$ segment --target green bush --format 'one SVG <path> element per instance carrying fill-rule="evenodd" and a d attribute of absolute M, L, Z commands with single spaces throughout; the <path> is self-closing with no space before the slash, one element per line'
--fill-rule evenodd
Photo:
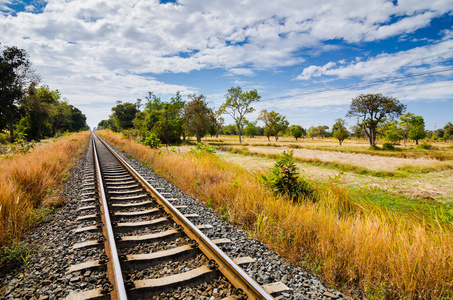
<path fill-rule="evenodd" d="M 157 137 L 154 133 L 150 133 L 150 135 L 148 135 L 142 143 L 145 145 L 150 147 L 151 148 L 158 148 L 161 142 L 159 138 L 157 138 Z"/>
<path fill-rule="evenodd" d="M 382 147 L 383 150 L 394 150 L 395 148 L 393 144 L 389 143 L 384 143 Z"/>
<path fill-rule="evenodd" d="M 196 147 L 190 149 L 190 153 L 192 153 L 198 156 L 198 155 L 202 155 L 205 153 L 209 153 L 214 154 L 216 150 L 217 149 L 213 146 L 209 146 L 211 145 L 204 146 L 200 143 L 197 143 Z"/>
<path fill-rule="evenodd" d="M 418 144 L 417 148 L 422 149 L 428 150 L 432 150 L 433 149 L 432 145 L 424 143 L 423 143 L 419 145 Z"/>
<path fill-rule="evenodd" d="M 294 162 L 293 155 L 293 151 L 287 152 L 285 150 L 277 160 L 273 168 L 271 169 L 272 173 L 266 176 L 262 176 L 263 181 L 275 192 L 273 193 L 288 195 L 293 201 L 297 202 L 302 197 L 312 197 L 313 191 L 308 182 L 304 180 L 300 177 L 298 169 Z"/>
<path fill-rule="evenodd" d="M 4 264 L 11 267 L 23 264 L 28 264 L 32 250 L 30 244 L 20 241 L 14 241 L 14 242 L 0 250 L 0 264 Z"/>

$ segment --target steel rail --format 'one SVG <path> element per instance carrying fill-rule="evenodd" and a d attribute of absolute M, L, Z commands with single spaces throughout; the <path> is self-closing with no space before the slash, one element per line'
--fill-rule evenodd
<path fill-rule="evenodd" d="M 106 250 L 113 266 L 113 274 L 108 274 L 114 277 L 113 287 L 114 286 L 112 298 L 117 299 L 123 300 L 127 300 L 127 296 L 125 287 L 119 258 L 114 236 L 113 230 L 110 219 L 108 206 L 102 179 L 101 172 L 98 155 L 94 139 L 94 136 L 92 139 L 93 149 L 95 160 L 95 166 L 97 171 L 98 179 L 98 184 L 100 188 L 100 197 L 104 213 L 103 215 L 104 219 L 104 226 L 107 230 L 107 233 L 106 246 Z M 94 132 L 91 133 L 94 135 Z"/>
<path fill-rule="evenodd" d="M 159 203 L 163 205 L 165 211 L 171 214 L 174 218 L 175 223 L 182 226 L 184 228 L 184 232 L 192 239 L 197 240 L 200 250 L 210 259 L 214 259 L 219 265 L 219 270 L 236 288 L 240 288 L 248 297 L 248 299 L 275 299 L 269 294 L 239 266 L 235 263 L 217 246 L 202 232 L 180 212 L 138 173 L 106 143 L 103 139 L 96 135 L 99 139 L 111 152 L 132 174 L 136 179 L 140 181 L 147 190 L 155 196 Z"/>

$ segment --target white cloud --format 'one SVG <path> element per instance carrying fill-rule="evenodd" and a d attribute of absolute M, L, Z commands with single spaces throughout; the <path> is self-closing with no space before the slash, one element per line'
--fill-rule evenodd
<path fill-rule="evenodd" d="M 229 72 L 235 75 L 238 75 L 251 76 L 255 75 L 254 71 L 250 69 L 244 68 L 233 68 L 229 69 Z"/>
<path fill-rule="evenodd" d="M 361 77 L 366 80 L 381 78 L 387 78 L 404 74 L 410 75 L 416 73 L 425 72 L 431 69 L 435 70 L 440 68 L 438 66 L 453 58 L 453 40 L 445 40 L 433 45 L 419 47 L 405 51 L 401 51 L 393 54 L 384 53 L 366 60 L 357 59 L 351 63 L 346 65 L 341 65 L 340 61 L 338 68 L 334 68 L 337 64 L 334 62 L 330 62 L 321 67 L 317 66 L 311 66 L 304 69 L 303 72 L 295 79 L 307 80 L 315 77 L 319 77 L 324 75 L 329 76 L 335 76 L 340 78 L 357 77 Z"/>
<path fill-rule="evenodd" d="M 38 13 L 30 7 L 14 16 L 9 14 L 9 8 L 14 0 L 0 0 L 0 30 L 3 44 L 15 45 L 26 50 L 43 81 L 60 90 L 73 102 L 85 104 L 94 99 L 103 103 L 115 101 L 118 97 L 127 99 L 139 97 L 149 90 L 164 94 L 179 90 L 187 92 L 196 92 L 194 87 L 162 83 L 152 77 L 144 77 L 139 74 L 186 73 L 198 70 L 219 68 L 238 76 L 255 76 L 260 71 L 298 65 L 311 55 L 316 55 L 337 49 L 342 46 L 324 44 L 325 40 L 338 40 L 355 45 L 410 33 L 429 24 L 433 18 L 452 11 L 452 0 L 399 0 L 397 6 L 386 0 L 365 1 L 361 0 L 307 0 L 303 1 L 285 0 L 256 0 L 252 1 L 234 0 L 180 0 L 177 5 L 161 3 L 157 0 L 138 0 L 134 1 L 114 0 L 48 0 L 44 10 Z M 437 45 L 418 48 L 399 54 L 383 54 L 368 60 L 364 57 L 348 64 L 343 60 L 306 68 L 297 79 L 308 79 L 325 75 L 347 77 L 352 75 L 370 78 L 392 74 L 404 68 L 416 66 L 435 66 L 442 56 L 441 51 L 451 51 L 451 31 L 444 33 L 450 37 Z M 421 58 L 436 53 L 438 58 Z"/>

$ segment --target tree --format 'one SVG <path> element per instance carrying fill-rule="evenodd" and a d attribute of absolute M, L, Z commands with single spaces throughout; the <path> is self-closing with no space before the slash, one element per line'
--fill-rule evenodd
<path fill-rule="evenodd" d="M 292 125 L 289 127 L 290 135 L 293 136 L 296 140 L 299 138 L 303 136 L 303 128 L 301 126 L 297 125 Z"/>
<path fill-rule="evenodd" d="M 416 141 L 416 145 L 418 145 L 418 141 L 425 138 L 426 136 L 425 126 L 424 122 L 424 118 L 421 116 L 414 116 L 410 119 L 410 123 L 411 127 L 407 136 L 411 139 Z"/>
<path fill-rule="evenodd" d="M 45 137 L 52 136 L 55 132 L 53 128 L 55 117 L 58 113 L 58 101 L 60 98 L 60 94 L 58 90 L 54 91 L 50 90 L 48 86 L 42 86 L 37 88 L 35 83 L 32 83 L 28 89 L 27 94 L 29 94 L 20 101 L 21 107 L 24 113 L 17 127 L 18 131 L 24 133 L 28 140 L 39 140 Z"/>
<path fill-rule="evenodd" d="M 414 114 L 408 112 L 404 114 L 399 116 L 400 122 L 400 126 L 402 130 L 403 136 L 403 144 L 405 148 L 411 123 L 410 121 L 414 116 Z"/>
<path fill-rule="evenodd" d="M 78 108 L 71 105 L 69 105 L 71 112 L 71 131 L 76 131 L 87 130 L 90 128 L 89 127 L 86 122 L 86 117 Z"/>
<path fill-rule="evenodd" d="M 326 134 L 328 129 L 329 129 L 329 127 L 325 125 L 320 125 L 317 127 L 317 131 L 320 137 L 323 139 Z"/>
<path fill-rule="evenodd" d="M 222 129 L 224 122 L 225 121 L 223 117 L 221 117 L 221 114 L 218 110 L 214 112 L 215 125 L 215 130 L 216 138 L 218 138 L 218 136 L 220 133 Z"/>
<path fill-rule="evenodd" d="M 340 147 L 341 146 L 343 141 L 347 138 L 349 137 L 349 133 L 346 128 L 346 124 L 344 120 L 340 118 L 338 118 L 332 128 L 333 134 L 333 136 L 339 140 Z"/>
<path fill-rule="evenodd" d="M 453 139 L 453 124 L 450 122 L 449 122 L 444 126 L 443 131 L 444 132 L 443 136 L 445 140 L 449 140 Z"/>
<path fill-rule="evenodd" d="M 353 132 L 353 136 L 356 137 L 357 143 L 360 137 L 361 139 L 363 136 L 363 129 L 361 124 L 357 124 L 351 127 L 351 131 Z"/>
<path fill-rule="evenodd" d="M 31 64 L 28 58 L 28 55 L 25 50 L 14 47 L 6 47 L 0 54 L 0 130 L 8 126 L 9 126 L 11 142 L 14 140 L 14 123 L 19 120 L 21 113 L 18 105 L 19 101 L 25 96 L 28 86 L 33 80 L 37 81 L 37 78 L 34 74 L 31 68 Z"/>
<path fill-rule="evenodd" d="M 398 101 L 396 98 L 383 96 L 382 94 L 371 94 L 363 95 L 364 94 L 352 99 L 350 109 L 346 115 L 348 117 L 355 116 L 361 118 L 361 123 L 369 140 L 370 146 L 375 146 L 376 134 L 377 127 L 387 118 L 395 118 L 402 114 L 405 110 L 406 106 Z"/>
<path fill-rule="evenodd" d="M 256 89 L 250 91 L 244 92 L 242 91 L 241 87 L 237 86 L 238 87 L 231 87 L 226 95 L 225 94 L 226 100 L 220 107 L 219 110 L 222 113 L 229 114 L 235 121 L 236 125 L 238 128 L 239 142 L 242 142 L 241 136 L 243 132 L 243 119 L 245 115 L 254 111 L 255 109 L 251 106 L 253 102 L 258 102 L 261 97 L 258 93 Z"/>
<path fill-rule="evenodd" d="M 318 128 L 313 126 L 311 126 L 308 130 L 307 136 L 312 138 L 312 141 L 314 137 L 317 136 L 318 136 Z"/>
<path fill-rule="evenodd" d="M 244 132 L 245 136 L 253 138 L 257 133 L 256 121 L 252 122 L 247 121 L 246 124 L 247 122 L 246 128 L 245 126 Z"/>
<path fill-rule="evenodd" d="M 102 129 L 106 129 L 110 128 L 110 124 L 109 120 L 101 120 L 98 124 L 97 128 L 100 130 Z"/>
<path fill-rule="evenodd" d="M 398 143 L 402 138 L 403 140 L 403 133 L 397 121 L 389 119 L 383 122 L 378 128 L 379 128 L 378 132 L 382 134 L 388 143 L 389 142 L 394 143 Z"/>
<path fill-rule="evenodd" d="M 202 138 L 206 133 L 212 121 L 212 110 L 207 106 L 206 97 L 202 94 L 199 95 L 193 94 L 187 96 L 191 100 L 185 104 L 184 111 L 184 116 L 186 121 L 185 126 L 186 130 L 191 134 L 195 135 L 199 144 Z"/>
<path fill-rule="evenodd" d="M 139 111 L 136 104 L 130 103 L 129 102 L 123 103 L 121 101 L 117 101 L 117 105 L 112 108 L 112 114 L 110 117 L 114 120 L 116 128 L 119 131 L 126 129 L 130 129 L 134 127 L 133 119 L 135 119 L 136 115 Z"/>
<path fill-rule="evenodd" d="M 289 123 L 286 119 L 287 118 L 283 115 L 274 111 L 268 112 L 266 111 L 268 110 L 262 110 L 259 115 L 258 120 L 260 120 L 264 122 L 266 127 L 265 126 L 265 131 L 268 135 L 268 140 L 269 138 L 269 134 L 271 134 L 272 133 L 275 137 L 276 142 L 278 139 L 278 133 L 283 130 L 284 130 L 288 127 Z"/>

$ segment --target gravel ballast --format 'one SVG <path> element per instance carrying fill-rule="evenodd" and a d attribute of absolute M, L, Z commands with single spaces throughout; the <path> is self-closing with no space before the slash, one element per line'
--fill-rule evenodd
<path fill-rule="evenodd" d="M 80 214 L 78 208 L 85 205 L 80 201 L 83 197 L 81 191 L 85 170 L 91 163 L 92 156 L 86 153 L 73 169 L 70 180 L 66 183 L 63 192 L 68 201 L 65 205 L 57 209 L 48 216 L 48 221 L 40 224 L 25 237 L 26 241 L 33 245 L 34 250 L 31 258 L 26 265 L 12 270 L 6 274 L 0 274 L 0 286 L 1 290 L 0 299 L 57 299 L 64 298 L 69 294 L 98 287 L 105 276 L 104 271 L 98 271 L 79 273 L 67 273 L 67 269 L 71 264 L 80 263 L 92 255 L 97 256 L 100 249 L 72 250 L 71 246 L 84 239 L 92 239 L 97 234 L 88 234 L 82 235 L 72 232 L 81 225 L 76 219 Z M 204 224 L 211 224 L 214 228 L 202 231 L 211 239 L 229 238 L 233 243 L 223 245 L 221 249 L 233 258 L 241 256 L 249 256 L 255 259 L 255 263 L 244 266 L 244 270 L 260 284 L 265 284 L 280 281 L 292 289 L 279 295 L 275 299 L 342 299 L 347 298 L 339 292 L 329 288 L 318 278 L 299 267 L 282 259 L 265 245 L 254 239 L 248 237 L 246 232 L 226 222 L 210 208 L 206 208 L 197 200 L 187 195 L 136 161 L 128 158 L 118 151 L 124 159 L 144 177 L 154 181 L 153 185 L 165 188 L 171 195 L 166 197 L 179 199 L 172 204 L 188 206 L 182 210 L 183 213 L 198 214 L 198 218 L 192 220 L 195 225 Z M 212 297 L 200 296 L 199 299 L 216 299 Z"/>

